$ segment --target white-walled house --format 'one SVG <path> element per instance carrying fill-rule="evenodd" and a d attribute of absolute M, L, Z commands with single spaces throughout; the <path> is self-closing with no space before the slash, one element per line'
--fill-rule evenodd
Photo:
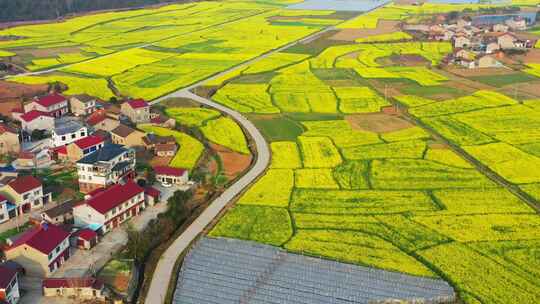
<path fill-rule="evenodd" d="M 114 144 L 107 144 L 95 152 L 89 154 L 77 161 L 76 165 L 77 167 L 79 187 L 81 192 L 88 193 L 100 188 L 104 188 L 110 185 L 129 180 L 135 177 L 135 150 Z"/>
<path fill-rule="evenodd" d="M 50 130 L 54 128 L 54 124 L 55 118 L 44 112 L 36 110 L 33 110 L 17 116 L 14 115 L 14 118 L 18 118 L 21 123 L 22 129 L 28 132 L 31 132 L 35 130 Z"/>
<path fill-rule="evenodd" d="M 139 214 L 145 207 L 145 190 L 134 182 L 130 181 L 125 184 L 116 184 L 96 194 L 87 200 L 82 204 L 78 205 L 73 208 L 74 222 L 75 226 L 82 227 L 90 226 L 95 227 L 100 227 L 98 231 L 102 233 L 106 233 L 115 228 L 127 220 Z"/>
<path fill-rule="evenodd" d="M 52 147 L 59 147 L 64 146 L 86 137 L 89 135 L 89 131 L 87 127 L 78 121 L 73 119 L 57 119 L 55 123 L 55 127 L 52 131 Z"/>
<path fill-rule="evenodd" d="M 24 106 L 24 111 L 27 113 L 33 110 L 40 111 L 46 113 L 51 116 L 57 118 L 63 116 L 69 112 L 68 105 L 68 100 L 63 96 L 57 93 L 53 93 L 46 96 L 41 97 L 37 97 L 31 102 L 25 105 Z"/>
<path fill-rule="evenodd" d="M 0 265 L 0 303 L 14 304 L 18 303 L 21 296 L 20 294 L 19 285 L 18 270 L 13 268 L 2 265 Z"/>
<path fill-rule="evenodd" d="M 154 168 L 156 180 L 162 183 L 165 183 L 177 185 L 186 185 L 189 181 L 189 174 L 188 170 L 179 168 L 175 168 L 166 166 L 156 166 Z"/>

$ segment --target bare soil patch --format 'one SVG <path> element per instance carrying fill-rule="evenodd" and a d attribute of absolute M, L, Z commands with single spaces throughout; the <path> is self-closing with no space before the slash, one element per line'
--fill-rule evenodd
<path fill-rule="evenodd" d="M 389 57 L 392 63 L 396 65 L 405 66 L 427 66 L 431 65 L 431 62 L 427 60 L 422 56 L 418 55 L 409 55 L 405 54 L 407 55 L 394 55 Z"/>
<path fill-rule="evenodd" d="M 345 29 L 341 30 L 337 33 L 328 38 L 332 40 L 345 41 L 353 41 L 359 38 L 363 38 L 372 36 L 391 33 L 396 31 L 399 27 L 399 21 L 387 20 L 380 20 L 376 28 L 374 29 Z"/>
<path fill-rule="evenodd" d="M 512 55 L 511 58 L 515 61 L 522 62 L 526 64 L 529 63 L 540 63 L 540 49 L 531 49 L 526 52 L 526 53 L 519 55 Z"/>
<path fill-rule="evenodd" d="M 540 81 L 536 81 L 532 82 L 521 83 L 516 86 L 514 85 L 508 85 L 501 88 L 498 91 L 509 96 L 513 97 L 517 94 L 518 99 L 532 99 L 540 97 Z"/>
<path fill-rule="evenodd" d="M 413 127 L 415 126 L 411 123 L 398 116 L 381 113 L 369 113 L 365 114 L 349 115 L 345 117 L 345 118 L 354 129 L 373 132 L 378 133 L 386 133 L 390 132 L 397 131 Z"/>
<path fill-rule="evenodd" d="M 170 162 L 172 159 L 172 157 L 158 157 L 156 156 L 149 161 L 149 164 L 154 167 L 155 166 L 167 166 Z"/>
<path fill-rule="evenodd" d="M 450 147 L 446 144 L 442 142 L 434 140 L 432 140 L 428 142 L 428 148 L 433 149 L 450 149 Z"/>
<path fill-rule="evenodd" d="M 4 115 L 9 116 L 14 108 L 20 107 L 22 102 L 25 100 L 31 99 L 35 96 L 45 94 L 48 90 L 48 85 L 28 85 L 4 81 L 0 81 L 0 114 Z"/>
<path fill-rule="evenodd" d="M 214 144 L 210 144 L 211 148 L 218 154 L 222 161 L 223 165 L 223 173 L 227 178 L 232 179 L 236 178 L 240 174 L 249 167 L 252 161 L 252 156 L 238 153 L 230 150 L 222 146 Z"/>
<path fill-rule="evenodd" d="M 485 68 L 469 69 L 454 67 L 446 67 L 445 70 L 455 75 L 462 77 L 486 76 L 501 75 L 506 75 L 518 73 L 512 69 L 500 68 Z"/>
<path fill-rule="evenodd" d="M 78 53 L 82 50 L 76 47 L 61 47 L 59 48 L 37 49 L 26 49 L 18 51 L 17 50 L 18 55 L 30 55 L 36 57 L 57 57 L 55 56 L 59 54 L 70 53 Z"/>

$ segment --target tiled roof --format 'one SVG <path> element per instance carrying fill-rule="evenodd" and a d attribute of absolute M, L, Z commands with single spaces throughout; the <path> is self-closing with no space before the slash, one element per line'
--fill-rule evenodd
<path fill-rule="evenodd" d="M 148 107 L 149 105 L 145 100 L 141 99 L 136 99 L 128 101 L 127 102 L 128 104 L 131 108 L 135 109 L 139 108 Z"/>
<path fill-rule="evenodd" d="M 93 164 L 100 161 L 109 161 L 127 151 L 127 149 L 121 145 L 113 144 L 105 144 L 104 147 L 80 159 L 77 163 L 86 164 Z"/>
<path fill-rule="evenodd" d="M 50 115 L 44 112 L 36 110 L 32 110 L 20 116 L 21 118 L 22 119 L 27 122 L 30 122 L 38 118 L 43 116 L 46 117 L 50 117 Z"/>
<path fill-rule="evenodd" d="M 44 223 L 28 230 L 10 246 L 6 250 L 10 250 L 24 244 L 34 248 L 39 251 L 43 253 L 48 255 L 50 253 L 70 235 L 69 233 L 58 226 L 51 224 Z"/>
<path fill-rule="evenodd" d="M 116 184 L 97 194 L 88 200 L 87 199 L 86 204 L 102 214 L 104 214 L 116 207 L 127 201 L 140 193 L 144 193 L 144 189 L 139 186 L 133 181 L 129 181 L 124 185 Z"/>
<path fill-rule="evenodd" d="M 96 279 L 91 277 L 75 277 L 73 278 L 47 278 L 42 281 L 42 287 L 47 288 L 89 288 L 91 287 L 95 289 L 102 289 L 103 283 Z"/>
<path fill-rule="evenodd" d="M 106 119 L 106 111 L 102 109 L 98 110 L 93 113 L 87 118 L 86 123 L 91 126 L 94 126 Z"/>
<path fill-rule="evenodd" d="M 155 166 L 154 169 L 156 175 L 160 175 L 179 176 L 183 176 L 184 174 L 187 170 L 186 169 L 169 167 L 170 166 Z"/>
<path fill-rule="evenodd" d="M 120 125 L 111 131 L 111 133 L 113 133 L 116 135 L 124 138 L 128 136 L 132 133 L 137 131 L 123 124 L 120 124 Z"/>
<path fill-rule="evenodd" d="M 17 270 L 12 268 L 1 265 L 0 266 L 0 289 L 6 289 L 9 284 L 17 274 L 18 272 Z"/>
<path fill-rule="evenodd" d="M 97 233 L 91 229 L 85 228 L 80 230 L 77 233 L 78 237 L 83 239 L 87 241 L 90 241 L 96 238 L 97 237 Z"/>
<path fill-rule="evenodd" d="M 73 200 L 72 200 L 59 205 L 45 211 L 44 213 L 51 218 L 54 218 L 58 216 L 63 215 L 67 213 L 72 212 L 73 207 L 81 203 L 81 201 Z"/>
<path fill-rule="evenodd" d="M 54 153 L 66 155 L 67 153 L 67 149 L 65 145 L 64 146 L 56 147 L 57 148 L 53 148 L 50 150 Z"/>
<path fill-rule="evenodd" d="M 79 148 L 84 149 L 97 145 L 104 142 L 102 141 L 104 141 L 102 137 L 94 135 L 91 135 L 84 138 L 78 140 L 74 142 Z"/>
<path fill-rule="evenodd" d="M 8 185 L 10 187 L 14 190 L 19 194 L 22 194 L 26 192 L 34 189 L 38 187 L 43 186 L 42 185 L 41 181 L 34 177 L 29 175 L 30 176 L 20 176 L 15 179 L 16 180 L 11 181 Z"/>
<path fill-rule="evenodd" d="M 84 103 L 85 103 L 96 100 L 97 99 L 89 95 L 85 94 L 81 94 L 77 95 L 71 96 Z"/>
<path fill-rule="evenodd" d="M 66 101 L 66 98 L 60 94 L 54 93 L 43 97 L 41 97 L 36 99 L 35 102 L 45 107 L 47 107 Z"/>
<path fill-rule="evenodd" d="M 6 200 L 8 199 L 4 196 L 0 194 L 0 202 L 8 201 Z"/>
<path fill-rule="evenodd" d="M 145 194 L 146 194 L 155 198 L 159 197 L 161 193 L 160 191 L 153 187 L 149 186 L 145 188 Z"/>

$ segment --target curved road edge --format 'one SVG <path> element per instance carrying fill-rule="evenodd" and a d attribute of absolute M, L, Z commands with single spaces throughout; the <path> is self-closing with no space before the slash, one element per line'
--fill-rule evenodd
<path fill-rule="evenodd" d="M 200 103 L 211 107 L 221 111 L 229 115 L 241 125 L 252 138 L 256 145 L 257 155 L 256 162 L 248 172 L 227 189 L 206 208 L 203 212 L 171 245 L 163 254 L 160 259 L 153 274 L 148 292 L 144 304 L 151 304 L 162 303 L 165 299 L 174 268 L 180 253 L 187 249 L 190 245 L 233 199 L 256 180 L 266 169 L 270 161 L 270 150 L 268 144 L 260 132 L 252 122 L 251 122 L 240 113 L 207 99 L 194 94 L 187 90 L 181 90 L 181 91 L 170 94 L 154 101 L 152 104 L 158 103 L 166 98 L 179 97 L 190 98 Z"/>

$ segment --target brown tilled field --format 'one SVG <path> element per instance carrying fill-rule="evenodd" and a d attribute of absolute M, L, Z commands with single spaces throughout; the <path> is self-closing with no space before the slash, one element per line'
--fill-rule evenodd
<path fill-rule="evenodd" d="M 353 41 L 359 38 L 363 38 L 365 37 L 386 34 L 394 32 L 398 30 L 399 21 L 381 20 L 375 29 L 345 29 L 341 30 L 337 33 L 328 38 L 332 40 L 345 41 Z"/>
<path fill-rule="evenodd" d="M 217 152 L 223 163 L 223 174 L 228 177 L 226 178 L 233 179 L 236 177 L 246 169 L 248 168 L 251 163 L 252 159 L 252 155 L 247 155 L 234 152 L 219 145 L 211 144 L 211 148 Z"/>
<path fill-rule="evenodd" d="M 344 117 L 354 129 L 373 132 L 378 133 L 386 133 L 405 129 L 413 127 L 414 125 L 407 121 L 399 117 L 394 115 L 390 115 L 382 113 L 371 113 L 367 114 L 363 114 L 351 115 Z"/>
<path fill-rule="evenodd" d="M 27 85 L 4 81 L 0 81 L 0 114 L 9 116 L 11 113 L 13 108 L 20 107 L 23 100 L 31 98 L 35 96 L 45 94 L 48 90 L 48 85 Z"/>

